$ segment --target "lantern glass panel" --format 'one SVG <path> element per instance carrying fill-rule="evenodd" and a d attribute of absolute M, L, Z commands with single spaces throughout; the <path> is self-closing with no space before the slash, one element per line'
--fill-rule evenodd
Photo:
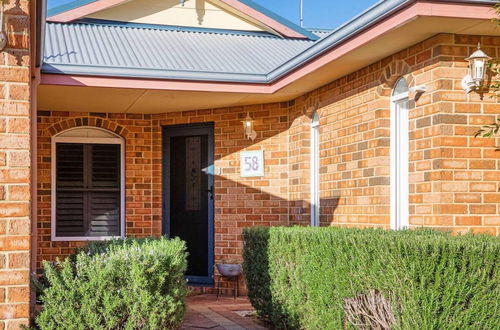
<path fill-rule="evenodd" d="M 481 81 L 484 79 L 484 75 L 486 67 L 486 60 L 484 59 L 473 59 L 471 62 L 471 76 L 474 81 Z"/>
<path fill-rule="evenodd" d="M 253 121 L 251 119 L 247 119 L 243 121 L 244 131 L 247 136 L 253 132 Z"/>

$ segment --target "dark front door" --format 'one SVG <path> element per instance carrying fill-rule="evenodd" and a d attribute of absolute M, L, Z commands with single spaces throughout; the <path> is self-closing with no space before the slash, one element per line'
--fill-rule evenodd
<path fill-rule="evenodd" d="M 213 174 L 214 150 L 213 143 L 213 124 L 194 124 L 188 125 L 163 126 L 163 151 L 164 161 L 163 165 L 164 191 L 163 232 L 170 237 L 179 237 L 186 242 L 189 255 L 187 275 L 189 283 L 198 284 L 213 284 L 212 277 L 214 260 L 214 230 L 213 226 L 214 206 L 213 187 L 214 183 Z"/>

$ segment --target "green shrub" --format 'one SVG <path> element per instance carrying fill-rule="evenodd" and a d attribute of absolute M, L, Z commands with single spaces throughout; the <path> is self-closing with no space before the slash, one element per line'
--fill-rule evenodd
<path fill-rule="evenodd" d="M 296 329 L 364 329 L 374 328 L 366 322 L 377 322 L 376 318 L 385 313 L 391 329 L 500 329 L 500 242 L 497 237 L 468 235 L 455 237 L 445 233 L 426 230 L 404 231 L 365 230 L 336 228 L 295 228 L 249 228 L 244 231 L 244 269 L 251 302 L 261 316 L 270 320 L 277 328 Z M 378 315 L 366 316 L 374 311 L 365 305 L 375 302 Z"/>
<path fill-rule="evenodd" d="M 91 243 L 73 256 L 55 264 L 44 262 L 44 271 L 48 285 L 43 291 L 41 298 L 43 309 L 35 321 L 41 329 L 174 329 L 179 327 L 182 322 L 185 310 L 184 299 L 187 292 L 184 277 L 186 266 L 185 243 L 178 239 L 170 240 L 163 238 L 155 239 L 135 240 L 131 239 L 110 241 L 105 243 Z"/>

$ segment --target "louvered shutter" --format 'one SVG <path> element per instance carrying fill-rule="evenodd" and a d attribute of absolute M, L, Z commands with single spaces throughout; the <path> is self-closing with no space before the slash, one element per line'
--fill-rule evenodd
<path fill-rule="evenodd" d="M 89 198 L 89 214 L 88 218 L 89 224 L 89 230 L 88 232 L 90 236 L 116 236 L 120 234 L 120 146 L 107 144 L 88 145 L 90 149 L 91 163 L 92 172 L 89 179 L 89 184 L 91 191 Z"/>
<path fill-rule="evenodd" d="M 85 182 L 85 175 L 84 144 L 57 143 L 56 148 L 56 189 L 56 236 L 84 236 L 85 230 L 85 194 L 83 190 Z"/>
<path fill-rule="evenodd" d="M 56 143 L 56 236 L 63 237 L 110 236 L 116 236 L 120 234 L 120 185 L 120 145 L 110 144 L 90 144 Z"/>

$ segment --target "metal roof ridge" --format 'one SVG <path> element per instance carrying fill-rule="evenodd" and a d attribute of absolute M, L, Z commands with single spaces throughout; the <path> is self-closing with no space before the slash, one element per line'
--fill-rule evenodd
<path fill-rule="evenodd" d="M 306 37 L 313 41 L 316 41 L 320 39 L 318 36 L 304 28 L 296 24 L 282 16 L 251 0 L 237 0 L 240 2 L 267 16 L 285 26 Z"/>
<path fill-rule="evenodd" d="M 111 26 L 129 28 L 172 31 L 188 32 L 212 34 L 236 35 L 266 37 L 278 39 L 286 39 L 298 40 L 308 42 L 314 42 L 308 39 L 304 39 L 284 37 L 264 31 L 251 31 L 239 30 L 223 29 L 211 28 L 195 27 L 171 25 L 153 24 L 128 22 L 88 18 L 84 18 L 75 21 L 66 23 L 58 22 L 46 22 L 50 24 L 68 25 L 75 24 L 88 24 L 106 26 Z"/>
<path fill-rule="evenodd" d="M 333 28 L 320 28 L 310 27 L 306 27 L 307 30 L 312 31 L 329 32 L 333 31 L 335 29 Z"/>

